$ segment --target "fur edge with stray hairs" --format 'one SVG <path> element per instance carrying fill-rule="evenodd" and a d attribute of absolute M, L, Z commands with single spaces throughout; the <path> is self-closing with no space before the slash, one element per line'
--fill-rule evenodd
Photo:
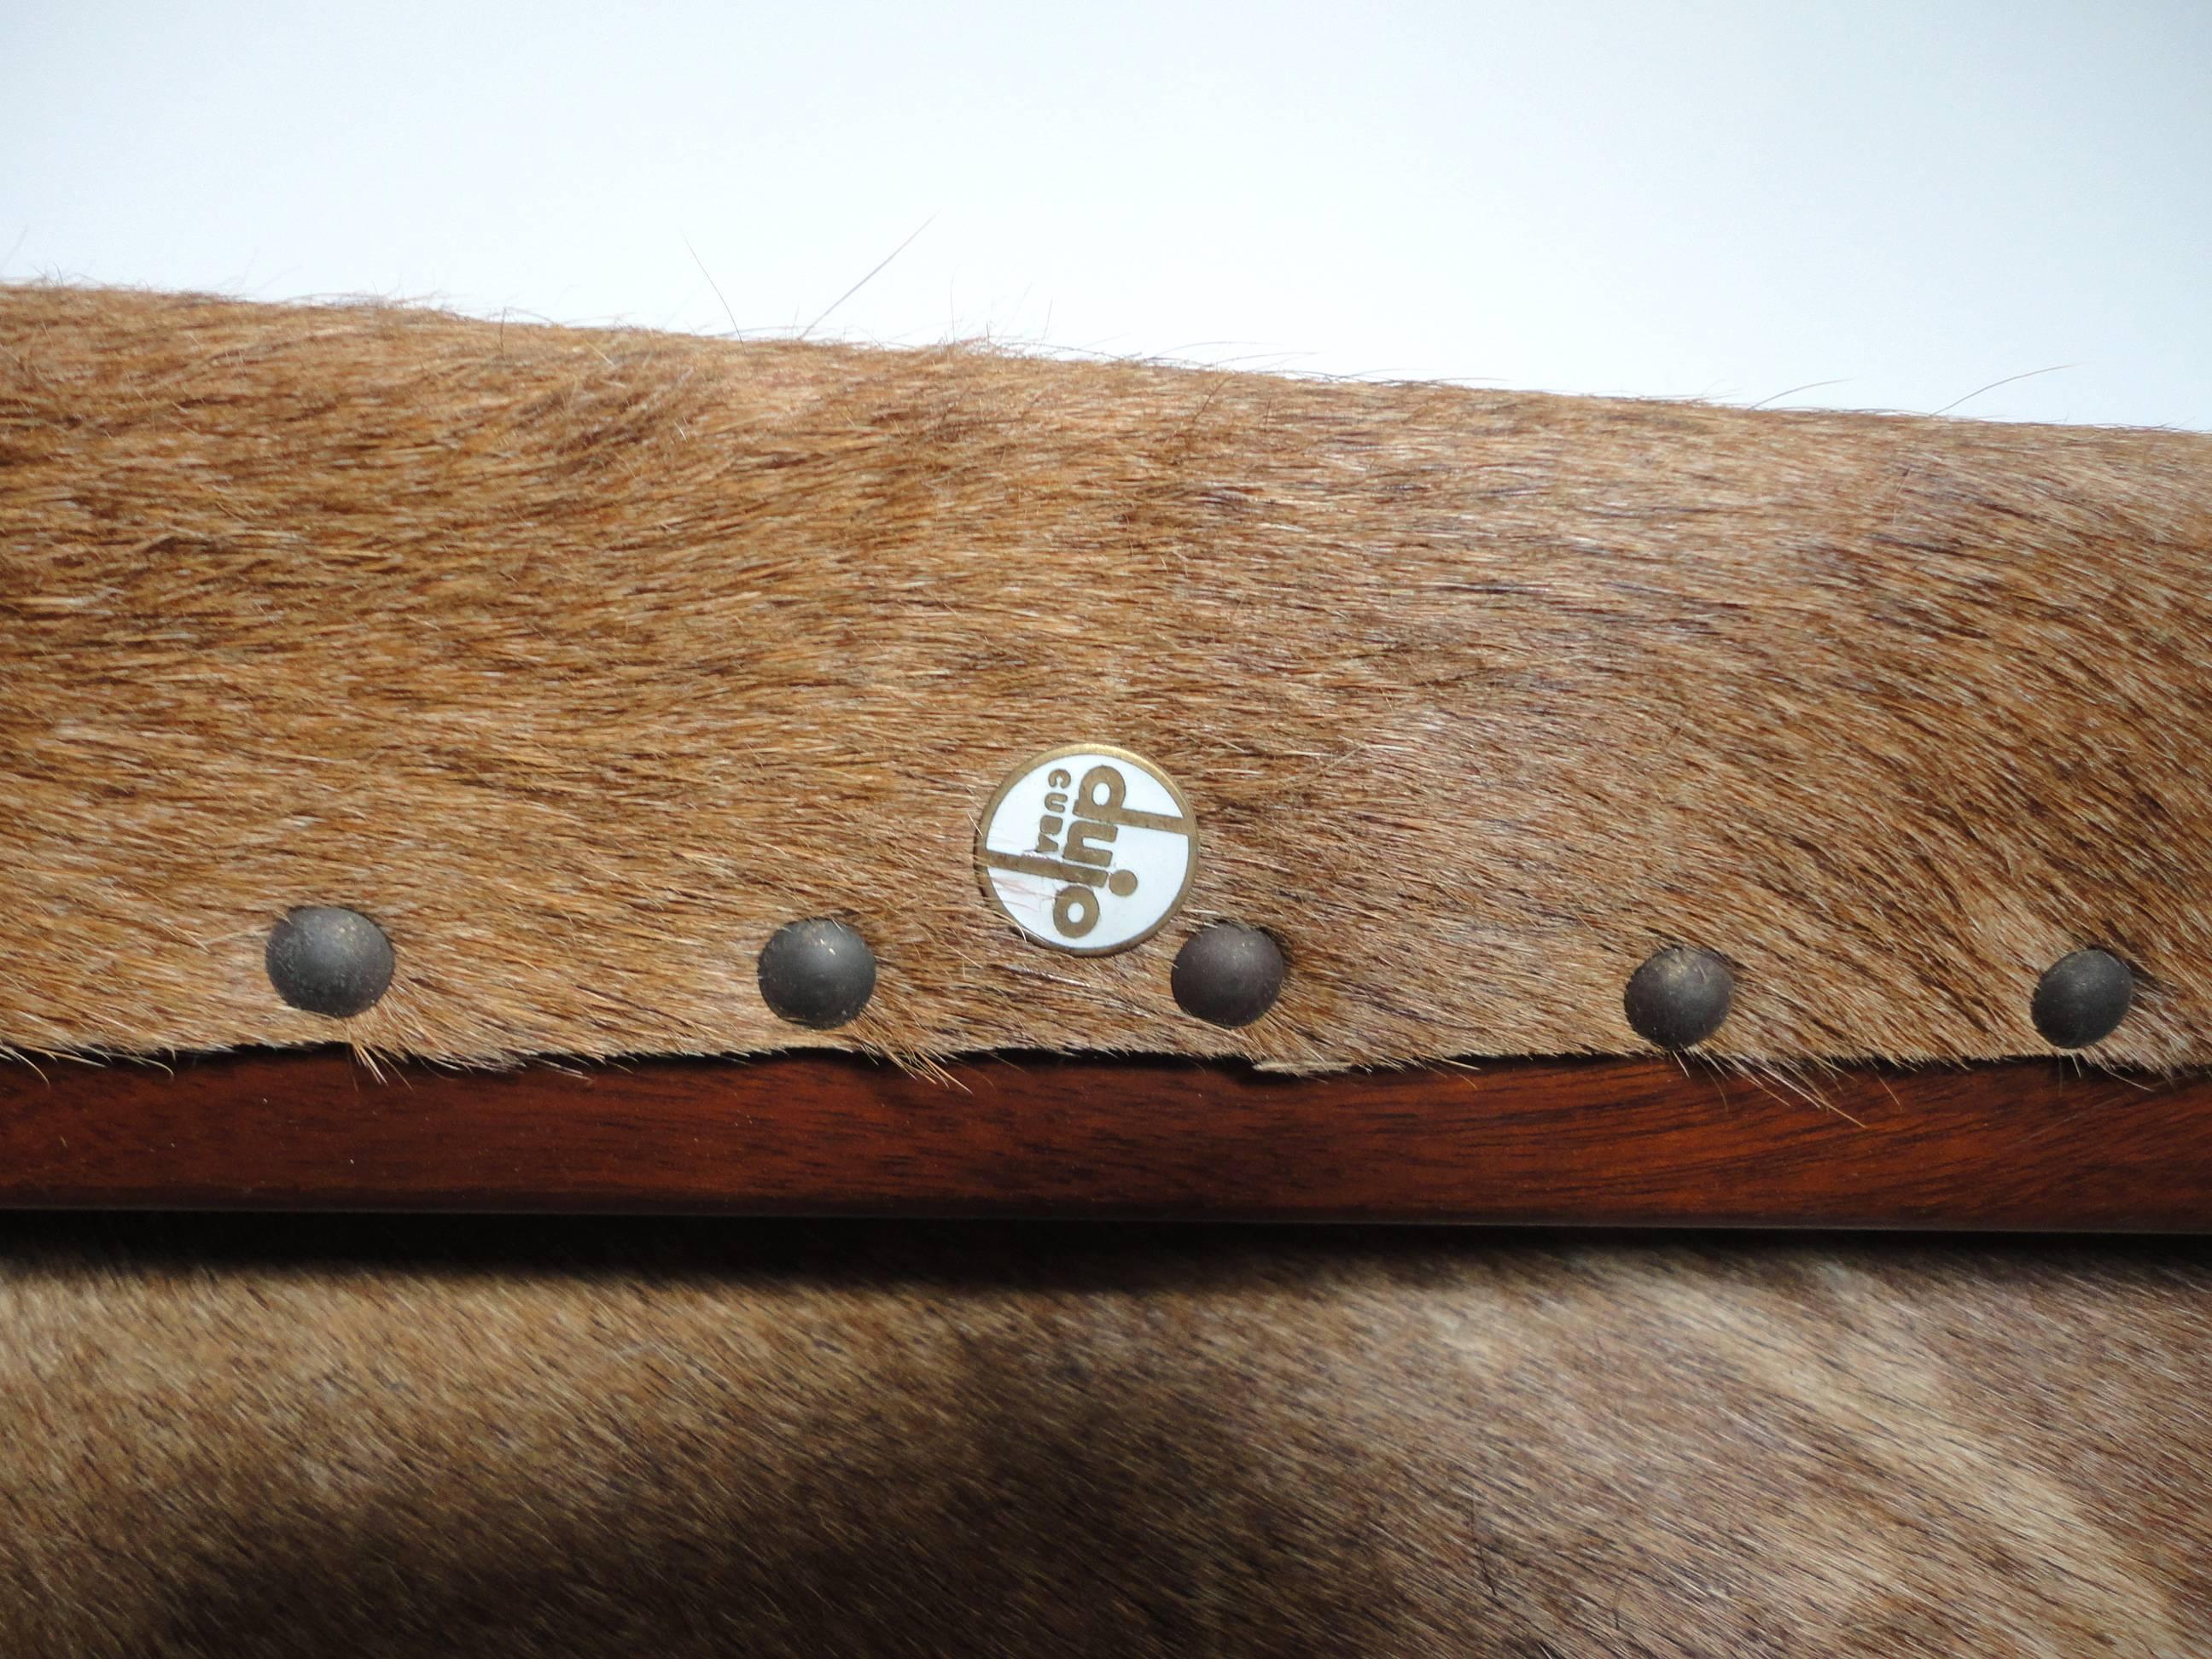
<path fill-rule="evenodd" d="M 0 295 L 0 1046 L 20 1052 L 137 1053 L 350 1037 L 364 1050 L 461 1060 L 842 1045 L 908 1060 L 1002 1047 L 1237 1054 L 1291 1069 L 1491 1054 L 1632 1052 L 1621 986 L 1662 945 L 1709 945 L 1735 969 L 1735 1012 L 1705 1051 L 1743 1064 L 1978 1059 L 2047 1051 L 2027 1014 L 2036 975 L 2072 949 L 2105 945 L 2136 968 L 2136 1006 L 2094 1060 L 2166 1068 L 2212 1060 L 2211 436 L 1633 402 L 1027 359 L 967 347 L 905 352 L 499 325 L 381 306 L 280 307 L 181 296 L 23 286 Z M 1159 936 L 1120 956 L 1079 959 L 1025 943 L 981 896 L 972 854 L 978 809 L 1021 758 L 1075 740 L 1113 743 L 1155 757 L 1188 792 L 1204 843 L 1187 905 Z M 387 927 L 400 963 L 390 994 L 345 1027 L 282 1005 L 261 969 L 269 927 L 297 903 L 352 905 Z M 776 1021 L 755 986 L 756 954 L 783 921 L 820 915 L 857 926 L 879 958 L 876 999 L 854 1024 L 817 1035 Z M 1247 1030 L 1215 1030 L 1177 1012 L 1167 969 L 1192 927 L 1223 917 L 1273 931 L 1292 963 L 1281 1004 Z"/>

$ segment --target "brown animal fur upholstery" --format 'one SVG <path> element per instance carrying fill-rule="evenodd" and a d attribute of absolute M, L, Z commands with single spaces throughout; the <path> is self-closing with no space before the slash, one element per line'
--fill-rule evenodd
<path fill-rule="evenodd" d="M 1530 1242 L 1484 1235 L 569 1225 L 554 1245 L 543 1224 L 16 1218 L 0 1221 L 0 1650 L 12 1658 L 421 1655 L 1343 1655 L 1536 1659 L 1886 1655 L 2190 1659 L 2212 1649 L 2212 1264 L 2170 1249 Z"/>
<path fill-rule="evenodd" d="M 2146 975 L 2140 1007 L 2098 1058 L 2166 1066 L 2209 1057 L 2206 662 L 2212 439 L 1723 410 L 1191 373 L 491 326 L 384 308 L 294 310 L 36 288 L 0 291 L 0 1048 L 100 1051 L 321 1040 L 331 1028 L 271 997 L 260 943 L 291 903 L 357 903 L 392 930 L 401 975 L 356 1040 L 448 1059 L 785 1046 L 751 980 L 759 943 L 792 915 L 843 915 L 875 942 L 884 987 L 842 1042 L 911 1057 L 1006 1043 L 1242 1053 L 1285 1065 L 1627 1046 L 1620 982 L 1656 944 L 1690 938 L 1730 955 L 1742 989 L 1716 1049 L 1735 1058 L 2032 1053 L 2027 989 L 2056 955 L 2106 943 Z M 944 1654 L 1602 1656 L 2212 1653 L 2212 1266 L 2171 1250 L 1516 1241 L 1470 1236 L 570 1224 L 6 1218 L 0 1228 L 0 1655 Z M 1075 962 L 1021 945 L 980 901 L 969 858 L 975 811 L 1012 760 L 1077 737 L 1152 751 L 1191 792 L 1206 848 L 1189 908 L 1275 929 L 1295 963 L 1281 1009 L 1239 1035 L 1180 1019 L 1165 990 L 1176 930 L 1121 957 Z"/>
<path fill-rule="evenodd" d="M 1737 966 L 1736 1012 L 1710 1048 L 1726 1057 L 1972 1058 L 2045 1051 L 2027 1014 L 2037 973 L 2078 945 L 2106 945 L 2140 970 L 2138 1007 L 2097 1057 L 2158 1066 L 2212 1060 L 2211 436 L 1710 408 L 1024 360 L 970 349 L 902 353 L 501 325 L 387 307 L 270 308 L 189 298 L 21 287 L 0 296 L 0 1042 L 18 1050 L 143 1050 L 325 1040 L 330 1023 L 279 1004 L 260 970 L 265 932 L 294 903 L 352 904 L 384 921 L 400 952 L 392 993 L 348 1030 L 364 1047 L 459 1060 L 846 1044 L 910 1057 L 1011 1045 L 1242 1054 L 1288 1066 L 1638 1048 L 1620 1012 L 1626 975 L 1663 943 L 1707 944 Z M 1055 741 L 1114 741 L 1160 758 L 1192 796 L 1204 853 L 1179 925 L 1124 956 L 1077 961 L 1024 945 L 981 898 L 970 854 L 978 809 L 1013 762 Z M 876 1002 L 846 1031 L 807 1036 L 773 1019 L 754 987 L 754 955 L 781 921 L 826 913 L 860 927 L 882 962 Z M 1223 915 L 1266 927 L 1288 944 L 1291 988 L 1259 1025 L 1222 1033 L 1176 1013 L 1166 969 L 1189 925 Z"/>

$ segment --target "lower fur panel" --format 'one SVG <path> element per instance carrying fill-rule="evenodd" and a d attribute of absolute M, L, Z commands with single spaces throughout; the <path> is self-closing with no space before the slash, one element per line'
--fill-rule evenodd
<path fill-rule="evenodd" d="M 2212 1643 L 2212 1275 L 2200 1255 L 1802 1243 L 1547 1244 L 1480 1235 L 570 1224 L 556 1244 L 537 1223 L 0 1218 L 0 1648 L 15 1656 L 514 1656 L 1374 1654 L 1455 1659 L 2204 1653 Z"/>

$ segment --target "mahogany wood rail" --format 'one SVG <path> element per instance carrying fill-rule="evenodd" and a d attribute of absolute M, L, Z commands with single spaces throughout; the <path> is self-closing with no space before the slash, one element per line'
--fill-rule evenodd
<path fill-rule="evenodd" d="M 816 1054 L 469 1073 L 407 1065 L 374 1077 L 343 1049 L 252 1053 L 151 1064 L 0 1066 L 0 1206 L 713 1212 L 736 1213 L 1286 1218 L 1629 1224 L 1882 1226 L 2011 1230 L 2212 1231 L 2212 1081 L 2100 1073 L 2052 1061 L 1918 1070 L 1852 1068 L 1808 1081 L 1808 1095 L 1703 1065 L 1662 1060 L 1520 1061 L 1294 1079 L 1180 1060 L 979 1056 L 939 1081 L 848 1056 Z"/>

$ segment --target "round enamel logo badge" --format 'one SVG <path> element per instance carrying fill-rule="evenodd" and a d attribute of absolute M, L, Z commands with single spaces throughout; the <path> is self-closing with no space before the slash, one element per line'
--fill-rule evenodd
<path fill-rule="evenodd" d="M 1076 954 L 1102 955 L 1132 947 L 1157 932 L 1181 905 L 1196 866 L 1196 828 L 1181 789 L 1158 766 L 1130 751 L 1099 744 L 1075 744 L 1051 750 L 1025 762 L 1001 785 L 985 808 L 978 830 L 977 857 L 984 887 L 995 903 L 1030 939 Z"/>

